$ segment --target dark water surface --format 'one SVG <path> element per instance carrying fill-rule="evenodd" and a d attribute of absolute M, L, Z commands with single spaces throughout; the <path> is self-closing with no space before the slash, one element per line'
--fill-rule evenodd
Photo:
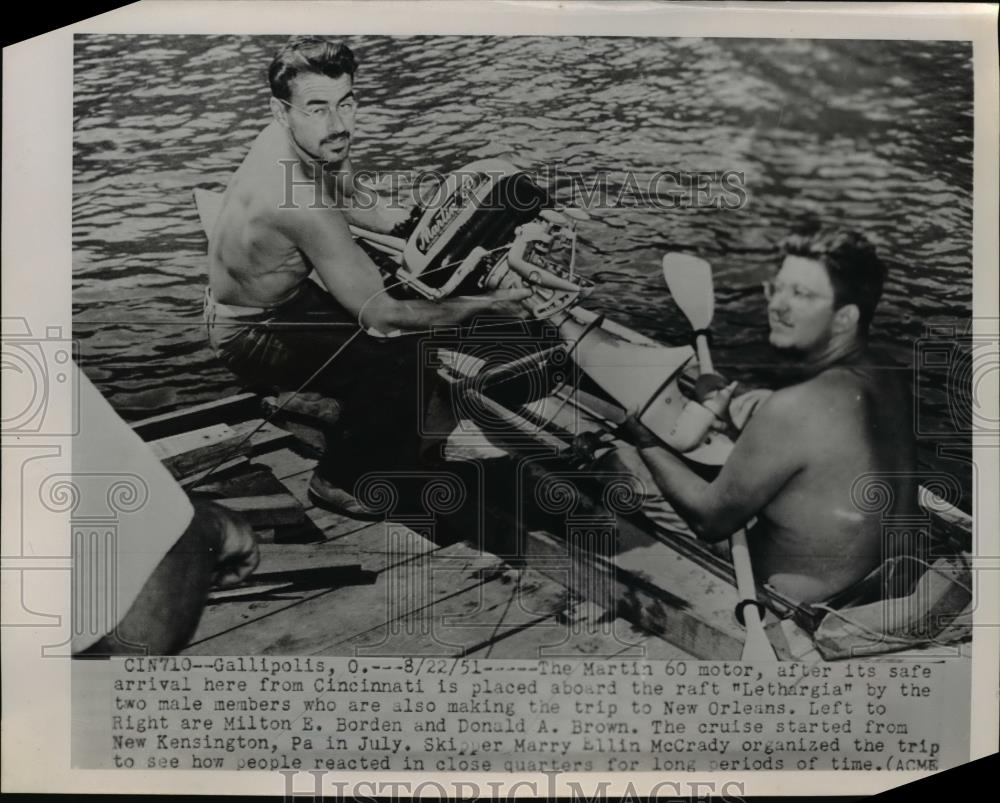
<path fill-rule="evenodd" d="M 890 277 L 872 336 L 890 363 L 911 371 L 916 347 L 928 324 L 966 324 L 971 313 L 972 47 L 960 42 L 482 37 L 358 37 L 348 40 L 361 62 L 355 86 L 361 104 L 353 152 L 357 166 L 375 170 L 452 170 L 478 157 L 501 156 L 529 169 L 554 168 L 582 174 L 589 183 L 604 170 L 614 199 L 628 171 L 647 178 L 658 171 L 743 171 L 749 202 L 739 209 L 596 208 L 581 229 L 580 267 L 600 285 L 587 304 L 663 342 L 683 341 L 687 327 L 665 289 L 658 265 L 665 250 L 688 250 L 712 261 L 716 278 L 716 358 L 720 372 L 764 383 L 774 378 L 760 283 L 777 265 L 776 244 L 792 224 L 808 218 L 860 227 L 876 244 L 890 266 Z M 88 375 L 128 419 L 234 393 L 239 386 L 207 349 L 199 314 L 206 276 L 205 243 L 192 198 L 194 187 L 221 189 L 269 117 L 265 67 L 284 37 L 86 35 L 76 39 L 74 118 L 74 328 Z M 921 376 L 917 413 L 923 431 L 949 432 L 954 425 L 947 394 L 956 392 L 946 366 Z M 963 460 L 938 456 L 938 439 L 923 439 L 922 464 L 960 477 L 968 510 L 969 469 Z"/>

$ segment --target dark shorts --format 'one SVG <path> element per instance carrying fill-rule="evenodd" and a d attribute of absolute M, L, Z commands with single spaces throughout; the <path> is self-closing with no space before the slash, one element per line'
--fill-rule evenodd
<path fill-rule="evenodd" d="M 319 466 L 325 476 L 344 485 L 371 471 L 404 470 L 417 467 L 422 452 L 439 441 L 445 423 L 441 418 L 440 384 L 425 337 L 418 335 L 378 337 L 361 330 L 357 322 L 329 294 L 310 279 L 291 300 L 269 309 L 221 305 L 206 291 L 204 316 L 210 342 L 220 360 L 253 390 L 316 391 L 336 399 L 342 407 L 342 418 L 336 429 L 327 433 L 328 448 Z M 435 421 L 427 422 L 428 410 L 435 410 Z"/>

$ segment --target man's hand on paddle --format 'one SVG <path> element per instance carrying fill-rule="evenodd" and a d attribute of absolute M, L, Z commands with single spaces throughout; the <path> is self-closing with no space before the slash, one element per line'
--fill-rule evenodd
<path fill-rule="evenodd" d="M 742 431 L 751 417 L 764 402 L 771 397 L 773 391 L 765 389 L 756 389 L 735 397 L 731 400 L 728 412 L 731 420 L 736 429 Z"/>
<path fill-rule="evenodd" d="M 710 392 L 701 400 L 701 404 L 712 412 L 715 416 L 709 428 L 716 431 L 726 431 L 728 424 L 726 419 L 731 399 L 738 383 L 732 382 Z"/>
<path fill-rule="evenodd" d="M 712 423 L 711 428 L 715 432 L 729 433 L 730 427 L 737 432 L 742 432 L 751 417 L 764 402 L 772 395 L 773 391 L 762 389 L 751 390 L 733 397 L 734 384 L 715 393 L 713 408 L 723 410 Z M 728 393 L 732 398 L 724 398 Z M 714 397 L 710 396 L 707 402 Z"/>

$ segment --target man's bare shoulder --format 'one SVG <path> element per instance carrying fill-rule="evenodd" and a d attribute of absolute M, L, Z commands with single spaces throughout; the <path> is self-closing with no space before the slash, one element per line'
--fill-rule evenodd
<path fill-rule="evenodd" d="M 761 405 L 755 418 L 765 417 L 769 419 L 786 419 L 800 412 L 805 405 L 815 400 L 816 392 L 809 382 L 804 382 L 775 390 Z"/>
<path fill-rule="evenodd" d="M 294 191 L 302 189 L 305 179 L 294 153 L 289 146 L 283 129 L 276 123 L 272 122 L 258 135 L 240 166 L 234 175 L 227 193 L 232 199 L 263 214 L 290 206 L 299 199 Z"/>
<path fill-rule="evenodd" d="M 866 376 L 844 366 L 834 366 L 802 382 L 777 392 L 769 402 L 774 401 L 780 408 L 784 419 L 795 419 L 809 426 L 813 433 L 827 428 L 836 421 L 852 419 L 857 416 L 859 408 L 865 405 L 870 389 Z M 817 429 L 814 424 L 822 425 Z"/>
<path fill-rule="evenodd" d="M 784 440 L 793 439 L 798 431 L 811 431 L 817 419 L 829 416 L 835 399 L 846 399 L 857 394 L 855 390 L 837 379 L 831 381 L 822 374 L 775 391 L 760 407 L 751 420 L 759 430 L 780 432 Z"/>
<path fill-rule="evenodd" d="M 303 176 L 302 182 L 285 188 L 280 197 L 259 212 L 261 219 L 286 235 L 304 250 L 309 251 L 308 246 L 319 246 L 324 243 L 331 245 L 331 238 L 339 240 L 337 232 L 348 237 L 347 219 L 344 213 L 322 188 L 311 186 Z"/>

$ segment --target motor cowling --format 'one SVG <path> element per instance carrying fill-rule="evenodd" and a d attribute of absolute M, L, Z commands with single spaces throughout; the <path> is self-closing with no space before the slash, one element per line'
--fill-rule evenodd
<path fill-rule="evenodd" d="M 525 303 L 537 318 L 545 318 L 574 304 L 589 285 L 573 275 L 576 246 L 575 227 L 567 217 L 552 209 L 548 195 L 526 172 L 503 160 L 491 159 L 474 162 L 450 175 L 430 199 L 424 199 L 424 211 L 407 240 L 397 278 L 424 297 L 437 299 L 455 295 L 476 294 L 499 288 L 529 287 L 534 293 Z"/>

